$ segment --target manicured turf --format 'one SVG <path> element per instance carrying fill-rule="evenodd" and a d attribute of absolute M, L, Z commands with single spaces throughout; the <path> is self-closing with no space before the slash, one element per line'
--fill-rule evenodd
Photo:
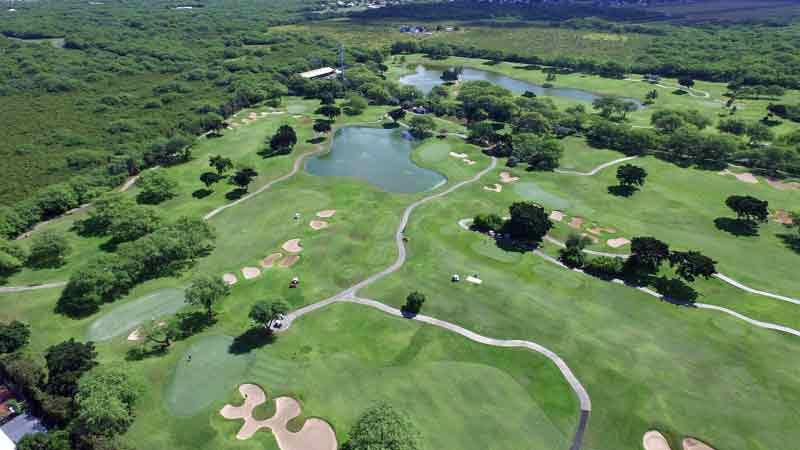
<path fill-rule="evenodd" d="M 521 442 L 528 448 L 547 450 L 568 447 L 577 418 L 575 397 L 555 367 L 543 357 L 521 350 L 496 349 L 472 343 L 441 330 L 385 315 L 358 305 L 335 305 L 302 319 L 273 343 L 251 351 L 252 362 L 244 374 L 233 373 L 229 367 L 204 362 L 206 353 L 223 360 L 232 358 L 224 353 L 227 340 L 217 337 L 204 337 L 191 344 L 192 360 L 189 364 L 181 356 L 173 379 L 179 382 L 186 396 L 181 405 L 196 405 L 214 395 L 214 401 L 196 411 L 196 416 L 183 418 L 160 405 L 158 390 L 149 391 L 144 402 L 149 412 L 136 423 L 126 438 L 141 448 L 154 448 L 170 441 L 174 448 L 211 449 L 252 447 L 254 442 L 238 443 L 233 435 L 242 422 L 228 422 L 217 414 L 225 403 L 241 404 L 241 398 L 236 390 L 238 383 L 251 382 L 261 385 L 270 398 L 288 394 L 301 401 L 304 415 L 322 417 L 334 426 L 340 443 L 346 440 L 347 432 L 360 413 L 375 401 L 387 401 L 407 412 L 421 431 L 427 448 L 457 448 L 462 449 L 511 448 Z M 167 406 L 174 397 L 169 387 L 165 394 Z M 192 434 L 178 430 L 191 422 Z M 224 384 L 231 385 L 224 393 L 216 389 Z M 180 412 L 190 412 L 182 406 Z"/>
<path fill-rule="evenodd" d="M 145 296 L 116 307 L 94 320 L 87 330 L 86 340 L 95 341 L 104 341 L 118 336 L 125 335 L 144 322 L 173 314 L 186 306 L 183 290 L 169 288 L 156 291 Z"/>
<path fill-rule="evenodd" d="M 207 409 L 214 403 L 225 398 L 230 390 L 238 386 L 252 359 L 251 355 L 231 353 L 230 348 L 234 341 L 231 336 L 207 335 L 195 340 L 178 361 L 164 392 L 164 406 L 172 415 L 180 417 L 192 416 Z"/>

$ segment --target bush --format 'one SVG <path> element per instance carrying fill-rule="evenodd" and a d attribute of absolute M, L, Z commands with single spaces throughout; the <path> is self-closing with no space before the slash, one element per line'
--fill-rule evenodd
<path fill-rule="evenodd" d="M 473 228 L 478 231 L 484 232 L 493 231 L 498 231 L 502 228 L 504 224 L 504 220 L 500 216 L 496 214 L 480 214 L 474 217 L 473 224 Z"/>
<path fill-rule="evenodd" d="M 137 183 L 140 190 L 136 200 L 140 203 L 151 204 L 157 204 L 162 202 L 175 196 L 177 188 L 177 183 L 170 178 L 164 171 L 158 170 L 151 170 L 143 174 Z"/>
<path fill-rule="evenodd" d="M 66 239 L 63 235 L 53 231 L 44 231 L 33 235 L 28 262 L 29 266 L 37 268 L 48 268 L 57 267 L 63 265 L 66 257 L 71 251 L 71 247 Z"/>
<path fill-rule="evenodd" d="M 584 266 L 584 271 L 589 274 L 605 280 L 609 280 L 619 277 L 623 269 L 623 262 L 621 258 L 600 256 L 590 259 Z"/>

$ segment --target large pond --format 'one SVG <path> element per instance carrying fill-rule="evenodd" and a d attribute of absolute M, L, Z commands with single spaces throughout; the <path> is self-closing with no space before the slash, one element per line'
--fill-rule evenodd
<path fill-rule="evenodd" d="M 546 88 L 540 85 L 515 79 L 498 73 L 464 67 L 460 79 L 466 81 L 488 81 L 503 87 L 517 94 L 521 94 L 527 91 L 543 96 L 558 96 L 580 101 L 591 102 L 602 96 L 593 92 L 571 88 L 562 88 L 558 87 Z M 417 65 L 415 73 L 400 77 L 399 83 L 415 86 L 427 95 L 434 87 L 445 83 L 440 79 L 443 69 Z M 625 100 L 635 103 L 639 108 L 643 106 L 642 102 L 633 98 L 625 98 Z"/>
<path fill-rule="evenodd" d="M 446 178 L 437 172 L 417 166 L 410 157 L 414 144 L 401 129 L 388 129 L 352 126 L 339 129 L 334 136 L 330 152 L 310 159 L 305 163 L 306 170 L 310 173 L 321 176 L 339 176 L 359 178 L 390 192 L 420 192 L 430 190 L 446 182 Z"/>

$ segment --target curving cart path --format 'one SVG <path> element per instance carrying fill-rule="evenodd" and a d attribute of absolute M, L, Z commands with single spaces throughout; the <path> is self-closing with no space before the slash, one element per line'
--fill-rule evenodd
<path fill-rule="evenodd" d="M 591 409 L 591 400 L 586 390 L 564 360 L 551 350 L 534 342 L 519 340 L 501 340 L 484 336 L 452 323 L 426 315 L 406 316 L 398 309 L 374 300 L 357 297 L 356 293 L 361 289 L 399 270 L 406 261 L 407 256 L 404 240 L 404 232 L 412 213 L 418 206 L 446 195 L 466 185 L 476 181 L 496 167 L 497 161 L 493 156 L 489 165 L 471 178 L 460 182 L 447 189 L 414 202 L 405 209 L 395 235 L 395 241 L 398 251 L 398 255 L 394 263 L 387 268 L 329 298 L 298 309 L 287 314 L 278 332 L 287 330 L 296 319 L 337 302 L 358 304 L 371 307 L 396 317 L 404 317 L 444 329 L 461 335 L 476 342 L 497 347 L 505 347 L 524 348 L 542 354 L 554 363 L 568 382 L 578 398 L 580 406 L 579 422 L 569 450 L 580 450 Z"/>
<path fill-rule="evenodd" d="M 602 164 L 596 167 L 588 172 L 582 172 L 565 170 L 555 169 L 554 172 L 561 174 L 573 175 L 582 176 L 592 176 L 604 169 L 611 166 L 624 162 L 636 159 L 638 156 L 631 156 L 613 160 Z"/>
<path fill-rule="evenodd" d="M 62 281 L 58 282 L 55 282 L 37 285 L 19 286 L 12 286 L 0 287 L 0 293 L 12 293 L 43 289 L 62 287 L 66 285 L 66 282 Z"/>

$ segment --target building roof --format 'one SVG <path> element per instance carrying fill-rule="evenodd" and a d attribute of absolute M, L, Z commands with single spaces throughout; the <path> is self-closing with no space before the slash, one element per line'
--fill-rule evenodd
<path fill-rule="evenodd" d="M 321 76 L 325 76 L 336 73 L 336 69 L 329 67 L 325 67 L 305 72 L 298 74 L 303 78 L 309 79 L 316 78 Z"/>
<path fill-rule="evenodd" d="M 1 434 L 15 443 L 19 442 L 25 435 L 47 431 L 39 419 L 27 413 L 23 413 L 2 426 L 0 429 Z M 6 450 L 1 441 L 0 443 L 0 450 Z M 0 436 L 0 441 L 3 439 Z"/>
<path fill-rule="evenodd" d="M 12 440 L 0 429 L 0 450 L 15 450 L 16 446 Z"/>

